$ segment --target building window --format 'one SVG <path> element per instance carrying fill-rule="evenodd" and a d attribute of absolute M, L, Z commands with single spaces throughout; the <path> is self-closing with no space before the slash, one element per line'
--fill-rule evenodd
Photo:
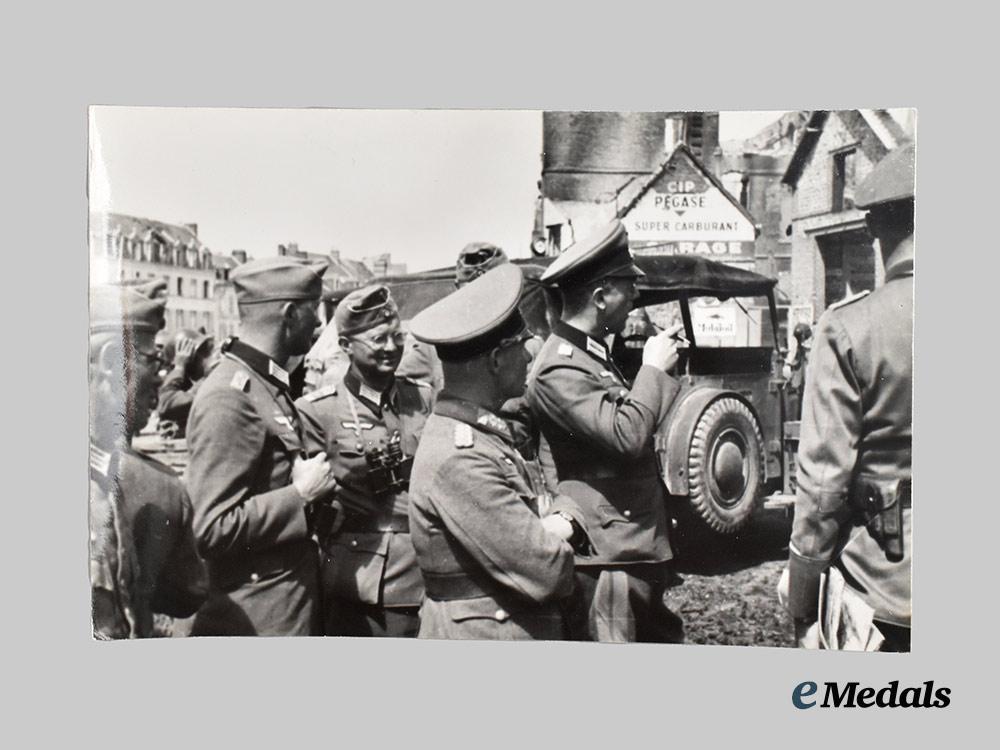
<path fill-rule="evenodd" d="M 875 286 L 875 253 L 871 243 L 871 239 L 863 229 L 829 235 L 817 239 L 824 268 L 824 308 L 864 290 L 872 290 Z"/>
<path fill-rule="evenodd" d="M 749 208 L 749 182 L 750 184 L 749 176 L 744 175 L 741 180 L 741 184 L 739 202 L 745 208 Z"/>
<path fill-rule="evenodd" d="M 183 280 L 179 275 L 176 279 L 176 294 L 179 296 L 183 296 Z"/>
<path fill-rule="evenodd" d="M 855 166 L 855 149 L 850 149 L 833 154 L 833 171 L 832 212 L 838 212 L 854 208 Z"/>

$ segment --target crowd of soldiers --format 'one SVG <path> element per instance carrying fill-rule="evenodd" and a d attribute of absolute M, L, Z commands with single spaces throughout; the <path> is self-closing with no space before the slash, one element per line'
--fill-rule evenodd
<path fill-rule="evenodd" d="M 102 639 L 153 635 L 153 613 L 191 619 L 191 635 L 317 635 L 682 642 L 684 624 L 667 605 L 673 553 L 666 494 L 652 437 L 681 388 L 670 372 L 677 362 L 680 325 L 647 337 L 634 381 L 624 378 L 607 344 L 611 335 L 622 335 L 643 274 L 633 261 L 624 227 L 614 220 L 558 257 L 540 279 L 549 291 L 551 331 L 543 341 L 529 331 L 519 309 L 524 283 L 522 272 L 496 247 L 474 243 L 459 256 L 455 291 L 413 318 L 406 333 L 390 288 L 378 284 L 351 292 L 337 305 L 333 323 L 350 366 L 344 375 L 300 395 L 288 367 L 308 352 L 318 329 L 323 267 L 284 257 L 252 261 L 232 271 L 241 320 L 241 336 L 224 341 L 214 362 L 196 336 L 178 342 L 170 389 L 159 406 L 186 435 L 190 452 L 185 481 L 129 446 L 156 406 L 163 355 L 154 345 L 166 305 L 164 285 L 98 287 L 91 294 L 91 567 L 95 634 Z M 792 596 L 801 624 L 816 614 L 800 602 L 815 601 L 812 573 L 833 563 L 835 543 L 806 543 L 805 518 L 804 509 L 793 539 Z M 830 368 L 822 342 L 832 325 L 822 319 L 812 369 Z M 806 384 L 805 418 L 820 419 L 814 378 Z M 824 481 L 806 465 L 799 481 L 807 494 Z M 818 451 L 813 433 L 803 430 L 803 451 L 812 458 Z M 864 453 L 864 441 L 843 437 L 855 454 Z M 841 457 L 850 476 L 859 455 Z"/>

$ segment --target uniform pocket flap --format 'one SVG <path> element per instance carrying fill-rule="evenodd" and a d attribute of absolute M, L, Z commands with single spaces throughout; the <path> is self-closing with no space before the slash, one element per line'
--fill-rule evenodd
<path fill-rule="evenodd" d="M 331 542 L 331 547 L 339 547 L 349 551 L 376 554 L 384 557 L 387 556 L 390 539 L 389 535 L 385 533 L 348 533 L 339 536 Z"/>
<path fill-rule="evenodd" d="M 389 534 L 343 534 L 329 545 L 322 568 L 323 585 L 327 593 L 351 601 L 357 601 L 374 605 L 379 604 L 383 578 L 387 561 Z"/>
<path fill-rule="evenodd" d="M 510 613 L 489 596 L 481 598 L 449 601 L 447 606 L 451 619 L 456 622 L 475 619 L 485 619 L 502 622 L 510 618 Z"/>

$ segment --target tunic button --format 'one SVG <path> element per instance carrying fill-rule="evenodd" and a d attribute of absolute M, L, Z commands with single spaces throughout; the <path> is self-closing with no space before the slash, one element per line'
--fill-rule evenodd
<path fill-rule="evenodd" d="M 623 514 L 626 518 L 630 518 L 631 514 L 630 510 L 626 509 L 623 513 Z"/>
<path fill-rule="evenodd" d="M 255 583 L 259 581 L 260 577 L 258 573 L 255 572 L 250 575 L 250 580 Z"/>
<path fill-rule="evenodd" d="M 496 611 L 495 615 L 495 619 L 499 622 L 503 622 L 508 619 L 509 615 L 505 610 L 501 608 Z"/>
<path fill-rule="evenodd" d="M 352 548 L 358 546 L 358 542 L 356 539 L 352 539 L 350 545 Z"/>

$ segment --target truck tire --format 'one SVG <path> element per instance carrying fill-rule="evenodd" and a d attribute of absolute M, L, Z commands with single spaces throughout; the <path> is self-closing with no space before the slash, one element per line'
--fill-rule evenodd
<path fill-rule="evenodd" d="M 764 480 L 764 455 L 762 434 L 755 415 L 745 403 L 734 397 L 723 397 L 714 401 L 706 407 L 699 418 L 692 436 L 688 459 L 689 497 L 692 510 L 710 528 L 718 533 L 729 534 L 735 532 L 750 520 L 762 495 Z"/>

